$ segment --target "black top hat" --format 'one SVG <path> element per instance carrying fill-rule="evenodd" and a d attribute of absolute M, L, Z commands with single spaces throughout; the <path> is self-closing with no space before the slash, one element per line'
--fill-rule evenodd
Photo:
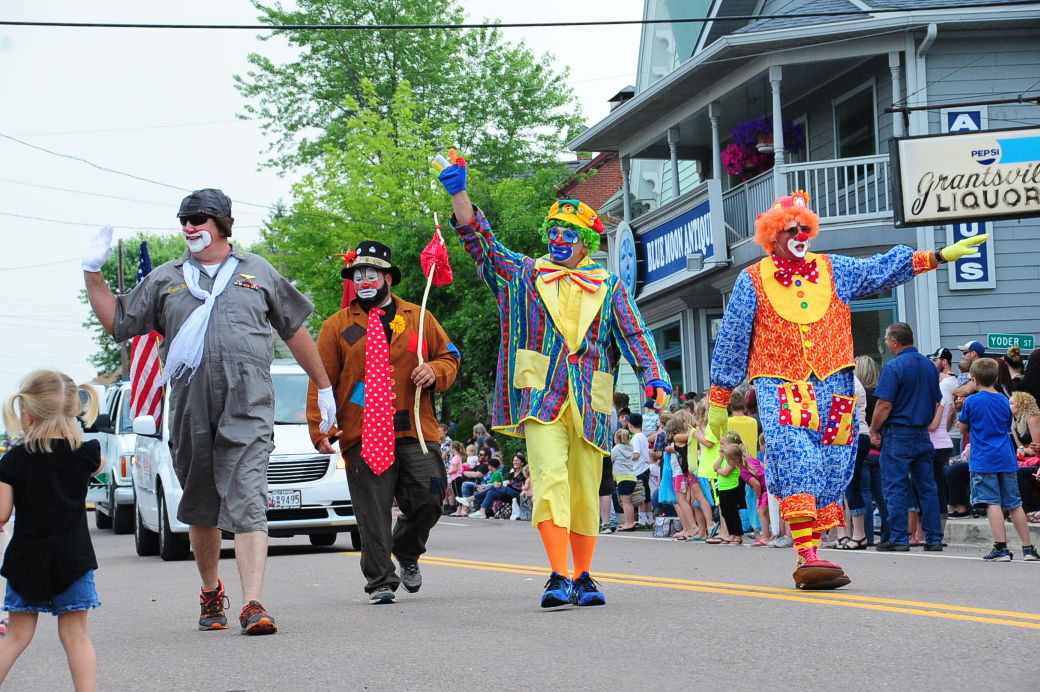
<path fill-rule="evenodd" d="M 231 218 L 231 200 L 220 189 L 206 188 L 207 189 L 196 190 L 182 200 L 176 217 L 180 218 L 200 214 L 206 214 L 212 217 L 218 217 Z"/>
<path fill-rule="evenodd" d="M 390 273 L 393 285 L 399 285 L 401 280 L 401 271 L 392 264 L 390 247 L 376 241 L 367 240 L 360 242 L 356 250 L 356 256 L 352 262 L 341 270 L 341 278 L 346 279 L 352 279 L 354 270 L 363 267 L 371 267 Z"/>

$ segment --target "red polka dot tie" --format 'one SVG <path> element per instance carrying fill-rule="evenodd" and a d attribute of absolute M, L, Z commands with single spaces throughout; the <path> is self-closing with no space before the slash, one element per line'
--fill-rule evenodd
<path fill-rule="evenodd" d="M 384 313 L 383 309 L 373 308 L 369 311 L 365 351 L 365 386 L 361 456 L 376 475 L 380 475 L 394 463 L 393 401 L 394 397 L 388 343 L 383 325 L 380 318 Z"/>

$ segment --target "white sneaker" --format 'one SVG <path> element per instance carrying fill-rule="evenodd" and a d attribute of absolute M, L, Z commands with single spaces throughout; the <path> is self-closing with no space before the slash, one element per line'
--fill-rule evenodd
<path fill-rule="evenodd" d="M 478 509 L 473 512 L 469 514 L 469 518 L 487 518 L 487 515 L 484 509 Z"/>
<path fill-rule="evenodd" d="M 471 495 L 471 497 L 465 497 L 457 496 L 456 499 L 457 503 L 468 507 L 472 508 L 473 499 Z"/>
<path fill-rule="evenodd" d="M 771 543 L 770 547 L 781 548 L 789 548 L 793 546 L 793 539 L 787 536 L 780 536 Z"/>

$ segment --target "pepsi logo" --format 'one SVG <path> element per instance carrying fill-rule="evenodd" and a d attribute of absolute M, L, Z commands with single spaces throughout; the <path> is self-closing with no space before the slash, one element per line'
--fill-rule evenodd
<path fill-rule="evenodd" d="M 971 158 L 977 163 L 981 165 L 988 166 L 1000 160 L 1001 150 L 998 145 L 994 145 L 993 148 L 971 150 Z"/>

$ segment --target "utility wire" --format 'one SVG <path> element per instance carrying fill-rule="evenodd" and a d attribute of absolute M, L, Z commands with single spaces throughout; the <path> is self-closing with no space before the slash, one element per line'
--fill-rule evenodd
<path fill-rule="evenodd" d="M 709 23 L 717 21 L 754 21 L 770 19 L 791 19 L 791 14 L 761 14 L 718 17 L 714 16 L 704 17 L 655 19 L 493 23 L 425 24 L 203 24 L 83 22 L 57 22 L 0 20 L 0 25 L 17 26 L 75 28 L 165 29 L 278 31 L 387 31 L 410 30 L 452 30 L 475 29 L 579 27 L 700 23 Z M 901 13 L 924 10 L 940 10 L 977 9 L 981 7 L 1010 7 L 1036 4 L 1036 0 L 1012 0 L 994 5 L 971 3 L 957 5 L 861 9 L 833 12 L 798 12 L 798 18 L 865 17 L 878 14 Z"/>
<path fill-rule="evenodd" d="M 36 221 L 67 225 L 90 227 L 100 227 L 108 224 L 104 224 L 85 222 L 80 222 L 47 218 L 25 215 L 10 212 L 0 211 L 0 215 Z M 171 226 L 162 226 L 158 227 L 146 226 L 120 226 L 120 228 L 130 230 L 166 231 L 175 230 L 176 226 L 171 224 Z M 262 227 L 258 225 L 245 225 L 237 228 L 256 229 Z"/>

